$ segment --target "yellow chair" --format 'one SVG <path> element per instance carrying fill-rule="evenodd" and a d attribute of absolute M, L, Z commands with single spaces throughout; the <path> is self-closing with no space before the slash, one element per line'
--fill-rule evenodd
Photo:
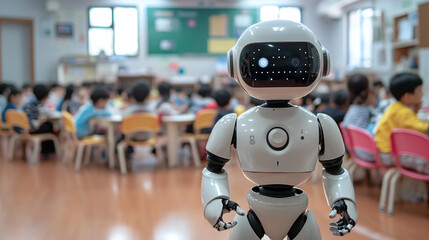
<path fill-rule="evenodd" d="M 190 144 L 193 158 L 195 167 L 201 167 L 201 158 L 198 150 L 197 141 L 200 140 L 208 140 L 210 135 L 211 134 L 207 134 L 201 133 L 201 130 L 205 128 L 209 128 L 213 127 L 215 118 L 217 114 L 217 110 L 213 109 L 203 109 L 198 111 L 196 115 L 195 120 L 193 124 L 194 133 L 186 133 L 181 136 L 182 142 L 189 142 Z"/>
<path fill-rule="evenodd" d="M 30 134 L 30 127 L 29 120 L 26 114 L 23 112 L 11 109 L 6 112 L 6 122 L 10 129 L 13 129 L 13 127 L 19 127 L 23 131 L 19 132 L 14 131 L 11 137 L 10 142 L 8 161 L 12 161 L 15 149 L 15 142 L 19 139 L 25 141 L 29 141 L 34 143 L 32 155 L 29 162 L 32 164 L 39 163 L 39 156 L 41 148 L 41 143 L 48 140 L 52 140 L 54 143 L 55 149 L 58 159 L 60 159 L 61 153 L 60 147 L 57 136 L 51 133 Z"/>
<path fill-rule="evenodd" d="M 118 144 L 117 148 L 119 157 L 120 169 L 122 175 L 126 175 L 127 173 L 125 158 L 125 148 L 128 146 L 155 146 L 156 150 L 156 155 L 158 164 L 163 164 L 162 157 L 162 152 L 161 147 L 157 140 L 157 134 L 160 130 L 160 126 L 159 121 L 156 115 L 149 113 L 138 113 L 127 116 L 123 119 L 122 124 L 122 132 L 125 136 L 123 140 Z M 143 141 L 139 141 L 132 139 L 132 134 L 140 132 L 146 132 L 152 135 L 148 140 Z"/>
<path fill-rule="evenodd" d="M 86 147 L 85 160 L 85 164 L 86 166 L 89 162 L 92 146 L 97 145 L 106 145 L 106 141 L 104 136 L 98 135 L 94 135 L 85 137 L 79 140 L 76 135 L 76 128 L 71 114 L 65 111 L 62 112 L 63 120 L 63 127 L 65 143 L 64 146 L 65 146 L 64 150 L 63 163 L 66 164 L 68 156 L 68 150 L 72 147 L 74 152 L 77 145 L 77 152 L 75 162 L 75 171 L 79 171 L 81 165 L 83 154 Z"/>

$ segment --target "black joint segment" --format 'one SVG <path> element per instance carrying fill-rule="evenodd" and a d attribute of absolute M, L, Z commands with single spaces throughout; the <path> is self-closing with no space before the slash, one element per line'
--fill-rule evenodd
<path fill-rule="evenodd" d="M 289 100 L 267 100 L 266 103 L 262 104 L 261 107 L 268 108 L 287 108 L 292 107 L 294 106 L 289 104 Z"/>
<path fill-rule="evenodd" d="M 304 226 L 306 222 L 307 218 L 307 214 L 306 216 L 305 213 L 302 213 L 297 219 L 292 226 L 289 231 L 288 234 L 289 239 L 294 239 L 300 232 Z"/>
<path fill-rule="evenodd" d="M 265 196 L 277 198 L 284 198 L 288 197 L 295 196 L 296 190 L 293 186 L 287 185 L 274 184 L 270 185 L 263 185 L 252 188 L 253 191 L 258 192 L 263 196 Z"/>
<path fill-rule="evenodd" d="M 339 200 L 333 204 L 335 205 L 332 206 L 332 210 L 333 209 L 337 210 L 338 213 L 342 212 L 347 211 L 347 206 L 344 200 L 342 199 L 340 200 Z"/>
<path fill-rule="evenodd" d="M 247 213 L 247 218 L 248 220 L 250 225 L 255 233 L 260 239 L 265 235 L 265 231 L 259 219 L 256 214 L 253 210 L 249 210 L 248 215 Z"/>
<path fill-rule="evenodd" d="M 325 148 L 324 138 L 323 131 L 321 124 L 318 118 L 319 135 L 319 144 L 321 145 L 321 149 L 319 153 L 319 156 L 324 154 Z"/>
<path fill-rule="evenodd" d="M 344 173 L 344 169 L 341 167 L 342 163 L 343 156 L 341 156 L 337 158 L 336 159 L 320 161 L 327 172 L 333 175 L 340 175 Z"/>
<path fill-rule="evenodd" d="M 229 161 L 229 159 L 225 159 L 215 155 L 207 151 L 207 170 L 214 173 L 222 173 L 224 165 Z"/>
<path fill-rule="evenodd" d="M 224 206 L 224 207 L 227 211 L 236 210 L 238 205 L 236 202 L 225 199 L 223 199 L 222 202 Z"/>
<path fill-rule="evenodd" d="M 237 121 L 235 121 L 234 128 L 234 130 L 231 143 L 234 147 L 235 149 L 237 148 L 236 139 L 236 131 Z"/>

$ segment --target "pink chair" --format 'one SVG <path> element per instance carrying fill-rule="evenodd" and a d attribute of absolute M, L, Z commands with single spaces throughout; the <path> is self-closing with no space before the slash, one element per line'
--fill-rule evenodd
<path fill-rule="evenodd" d="M 395 158 L 396 167 L 399 171 L 393 176 L 391 182 L 389 195 L 388 210 L 388 214 L 393 215 L 394 211 L 395 192 L 396 190 L 398 181 L 402 175 L 414 179 L 426 182 L 429 182 L 429 175 L 424 174 L 408 169 L 404 168 L 400 163 L 399 158 L 401 156 L 409 156 L 416 157 L 427 160 L 429 163 L 429 137 L 419 132 L 414 131 L 405 129 L 394 129 L 391 133 L 391 144 L 392 154 Z"/>
<path fill-rule="evenodd" d="M 344 168 L 348 169 L 348 170 L 354 165 L 355 165 L 354 161 L 351 158 L 351 156 L 350 151 L 352 150 L 352 146 L 350 138 L 350 136 L 346 127 L 341 123 L 340 122 L 339 127 L 341 131 L 345 147 L 349 153 L 349 157 L 344 159 L 343 164 Z"/>
<path fill-rule="evenodd" d="M 388 170 L 383 177 L 379 203 L 379 208 L 382 212 L 385 208 L 386 200 L 388 193 L 390 181 L 393 176 L 397 171 L 395 168 L 391 168 L 384 166 L 381 162 L 379 158 L 379 152 L 376 146 L 373 136 L 367 131 L 363 129 L 354 126 L 346 127 L 346 131 L 350 137 L 350 146 L 351 144 L 350 154 L 356 163 L 357 164 L 350 168 L 350 174 L 352 178 L 358 165 L 364 168 L 369 169 L 377 169 Z M 373 156 L 373 162 L 363 159 L 356 154 L 356 150 L 360 150 L 369 153 Z"/>

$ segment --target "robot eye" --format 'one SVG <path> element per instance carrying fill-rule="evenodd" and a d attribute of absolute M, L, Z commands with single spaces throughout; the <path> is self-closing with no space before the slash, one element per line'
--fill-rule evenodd
<path fill-rule="evenodd" d="M 259 59 L 258 62 L 259 67 L 264 68 L 266 68 L 268 66 L 268 62 L 267 58 L 263 57 Z"/>

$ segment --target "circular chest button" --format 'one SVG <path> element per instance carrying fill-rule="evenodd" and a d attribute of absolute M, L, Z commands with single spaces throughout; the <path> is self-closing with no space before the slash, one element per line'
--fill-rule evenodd
<path fill-rule="evenodd" d="M 288 135 L 286 131 L 282 128 L 277 127 L 272 129 L 268 132 L 267 138 L 267 142 L 270 147 L 271 148 L 278 151 L 283 150 L 286 146 L 288 142 Z"/>

